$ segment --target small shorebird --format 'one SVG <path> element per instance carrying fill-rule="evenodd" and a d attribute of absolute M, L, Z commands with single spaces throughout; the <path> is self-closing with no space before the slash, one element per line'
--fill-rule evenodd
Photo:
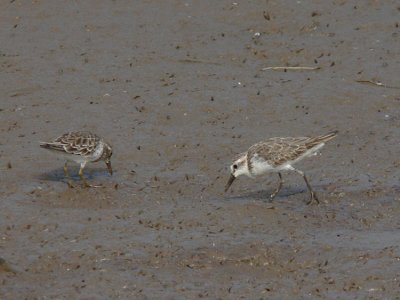
<path fill-rule="evenodd" d="M 294 164 L 306 157 L 314 155 L 324 146 L 326 142 L 337 136 L 337 130 L 324 135 L 313 137 L 279 137 L 271 138 L 267 140 L 253 145 L 245 152 L 238 155 L 230 167 L 231 174 L 225 188 L 225 193 L 237 177 L 241 175 L 246 175 L 252 178 L 260 176 L 270 172 L 277 172 L 279 176 L 279 184 L 276 190 L 269 196 L 273 199 L 277 195 L 281 188 L 283 183 L 281 171 L 294 171 L 300 174 L 304 179 L 310 193 L 310 200 L 307 204 L 311 204 L 314 200 L 318 203 L 320 203 L 315 193 L 312 189 L 305 174 L 292 166 Z"/>
<path fill-rule="evenodd" d="M 92 133 L 83 131 L 79 131 L 75 132 L 69 132 L 62 135 L 50 142 L 40 142 L 40 147 L 47 149 L 60 156 L 65 158 L 66 161 L 64 165 L 64 174 L 68 179 L 68 183 L 69 187 L 73 187 L 69 177 L 67 165 L 68 161 L 73 161 L 81 165 L 80 166 L 79 175 L 85 187 L 93 187 L 87 183 L 87 182 L 83 175 L 83 170 L 88 162 L 96 162 L 102 160 L 104 160 L 107 166 L 109 172 L 112 176 L 112 168 L 110 159 L 112 155 L 112 147 L 98 136 Z"/>

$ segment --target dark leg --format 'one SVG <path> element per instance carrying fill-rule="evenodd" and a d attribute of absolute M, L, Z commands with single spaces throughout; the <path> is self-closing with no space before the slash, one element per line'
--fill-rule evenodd
<path fill-rule="evenodd" d="M 73 186 L 71 182 L 70 176 L 69 175 L 67 166 L 67 162 L 65 162 L 64 167 L 64 175 L 67 179 L 68 186 L 71 188 L 73 188 Z"/>
<path fill-rule="evenodd" d="M 307 202 L 307 204 L 310 204 L 314 202 L 314 201 L 318 204 L 320 203 L 318 199 L 318 198 L 315 193 L 312 189 L 305 175 L 302 171 L 295 169 L 294 170 L 302 176 L 307 186 L 310 193 L 310 201 Z"/>
<path fill-rule="evenodd" d="M 283 183 L 282 176 L 280 172 L 278 172 L 279 178 L 279 184 L 277 188 L 270 196 L 271 200 L 274 199 L 277 194 L 278 194 L 282 187 Z"/>

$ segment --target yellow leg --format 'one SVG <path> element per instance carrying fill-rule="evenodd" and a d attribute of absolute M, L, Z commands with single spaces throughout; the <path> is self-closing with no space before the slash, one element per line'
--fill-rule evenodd
<path fill-rule="evenodd" d="M 87 182 L 83 175 L 83 170 L 85 166 L 85 164 L 81 164 L 81 166 L 78 174 L 79 174 L 81 180 L 82 180 L 84 187 L 89 188 L 87 187 L 91 187 L 91 185 L 87 183 Z"/>
<path fill-rule="evenodd" d="M 67 166 L 67 162 L 65 162 L 64 167 L 64 175 L 67 179 L 68 186 L 71 188 L 73 188 L 73 186 L 69 175 Z"/>

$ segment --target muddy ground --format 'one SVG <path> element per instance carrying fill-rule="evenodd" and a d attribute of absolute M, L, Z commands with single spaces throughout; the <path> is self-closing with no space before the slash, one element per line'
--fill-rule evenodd
<path fill-rule="evenodd" d="M 344 299 L 399 299 L 400 270 L 399 122 L 400 118 L 399 45 L 400 5 L 394 1 L 151 1 L 36 1 L 9 0 L 0 2 L 0 196 L 0 299 Z M 339 136 L 326 145 L 321 156 L 311 158 L 296 165 L 306 172 L 321 201 L 320 205 L 307 206 L 308 194 L 302 178 L 295 174 L 286 175 L 284 188 L 272 202 L 267 198 L 278 183 L 276 173 L 256 180 L 241 177 L 227 194 L 223 193 L 231 158 L 252 144 L 268 137 L 323 134 L 334 129 L 340 130 Z M 116 173 L 110 178 L 103 163 L 90 165 L 85 172 L 91 183 L 102 183 L 104 188 L 84 189 L 79 186 L 78 175 L 74 176 L 75 189 L 69 189 L 63 176 L 63 161 L 38 148 L 38 142 L 75 129 L 91 130 L 106 138 L 114 147 L 113 166 Z M 318 67 L 314 70 L 261 70 L 280 66 Z M 71 169 L 77 175 L 78 165 Z"/>

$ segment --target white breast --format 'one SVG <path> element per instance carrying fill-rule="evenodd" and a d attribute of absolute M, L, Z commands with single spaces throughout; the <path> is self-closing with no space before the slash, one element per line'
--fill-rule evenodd
<path fill-rule="evenodd" d="M 91 161 L 97 161 L 102 156 L 104 148 L 104 145 L 101 141 L 97 146 L 93 154 L 90 158 L 90 159 L 87 160 Z"/>
<path fill-rule="evenodd" d="M 250 161 L 252 166 L 251 173 L 252 176 L 259 176 L 268 172 L 270 172 L 274 169 L 267 161 L 256 154 L 250 159 Z"/>

